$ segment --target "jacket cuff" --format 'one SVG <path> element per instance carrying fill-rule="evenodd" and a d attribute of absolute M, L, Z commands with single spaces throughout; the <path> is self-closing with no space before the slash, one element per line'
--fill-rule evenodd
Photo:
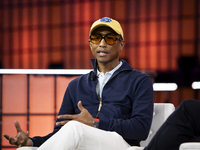
<path fill-rule="evenodd" d="M 31 139 L 32 145 L 31 147 L 33 147 L 34 143 L 33 145 L 33 141 L 29 136 L 30 141 Z"/>
<path fill-rule="evenodd" d="M 99 129 L 101 129 L 107 131 L 108 129 L 109 124 L 109 120 L 100 119 L 99 124 Z"/>
<path fill-rule="evenodd" d="M 33 137 L 34 138 L 29 138 L 32 142 L 32 147 L 39 147 L 41 145 L 38 141 L 38 140 Z"/>

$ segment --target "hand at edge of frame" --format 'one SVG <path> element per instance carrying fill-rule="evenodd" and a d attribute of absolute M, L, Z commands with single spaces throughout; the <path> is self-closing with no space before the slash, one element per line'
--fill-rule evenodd
<path fill-rule="evenodd" d="M 25 146 L 32 146 L 32 142 L 29 138 L 29 132 L 27 131 L 26 133 L 21 129 L 20 124 L 16 121 L 15 120 L 14 124 L 17 131 L 17 135 L 13 137 L 6 134 L 3 134 L 4 137 L 8 140 L 11 145 L 17 145 L 18 147 Z"/>

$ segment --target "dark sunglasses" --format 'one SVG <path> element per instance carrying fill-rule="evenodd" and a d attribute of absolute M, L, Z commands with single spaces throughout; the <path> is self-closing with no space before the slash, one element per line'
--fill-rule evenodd
<path fill-rule="evenodd" d="M 100 43 L 102 39 L 104 39 L 106 43 L 110 45 L 114 45 L 116 42 L 116 40 L 122 41 L 124 39 L 116 37 L 115 35 L 111 34 L 110 33 L 103 36 L 102 35 L 98 33 L 93 33 L 95 34 L 91 34 L 90 37 L 90 41 L 95 44 L 96 44 Z"/>

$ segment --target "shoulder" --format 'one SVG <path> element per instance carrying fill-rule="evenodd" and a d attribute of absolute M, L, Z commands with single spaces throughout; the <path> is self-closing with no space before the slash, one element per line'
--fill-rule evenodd
<path fill-rule="evenodd" d="M 125 60 L 119 60 L 123 62 L 123 63 L 120 69 L 122 71 L 125 73 L 128 73 L 130 75 L 140 77 L 148 77 L 148 76 L 144 71 L 140 71 L 131 67 Z"/>
<path fill-rule="evenodd" d="M 90 80 L 91 80 L 91 76 L 93 73 L 93 71 L 90 71 L 89 73 L 81 75 L 74 79 L 68 84 L 71 85 L 77 84 L 84 81 L 84 82 Z"/>
<path fill-rule="evenodd" d="M 145 78 L 149 78 L 149 75 L 144 72 L 134 69 L 131 69 L 133 70 L 129 72 L 132 77 L 135 78 L 142 78 L 140 79 Z"/>
<path fill-rule="evenodd" d="M 143 84 L 148 85 L 152 85 L 152 80 L 149 75 L 144 72 L 134 69 L 133 68 L 131 72 L 130 70 L 128 74 L 129 78 L 128 76 L 129 80 L 129 82 L 131 82 L 133 84 L 137 85 L 142 83 Z"/>

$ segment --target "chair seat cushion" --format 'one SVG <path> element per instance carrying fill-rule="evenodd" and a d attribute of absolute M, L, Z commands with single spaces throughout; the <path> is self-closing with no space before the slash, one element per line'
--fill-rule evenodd
<path fill-rule="evenodd" d="M 126 149 L 127 150 L 143 150 L 144 148 L 145 147 L 132 146 Z"/>
<path fill-rule="evenodd" d="M 38 147 L 19 147 L 21 148 L 17 148 L 16 150 L 37 150 Z"/>

